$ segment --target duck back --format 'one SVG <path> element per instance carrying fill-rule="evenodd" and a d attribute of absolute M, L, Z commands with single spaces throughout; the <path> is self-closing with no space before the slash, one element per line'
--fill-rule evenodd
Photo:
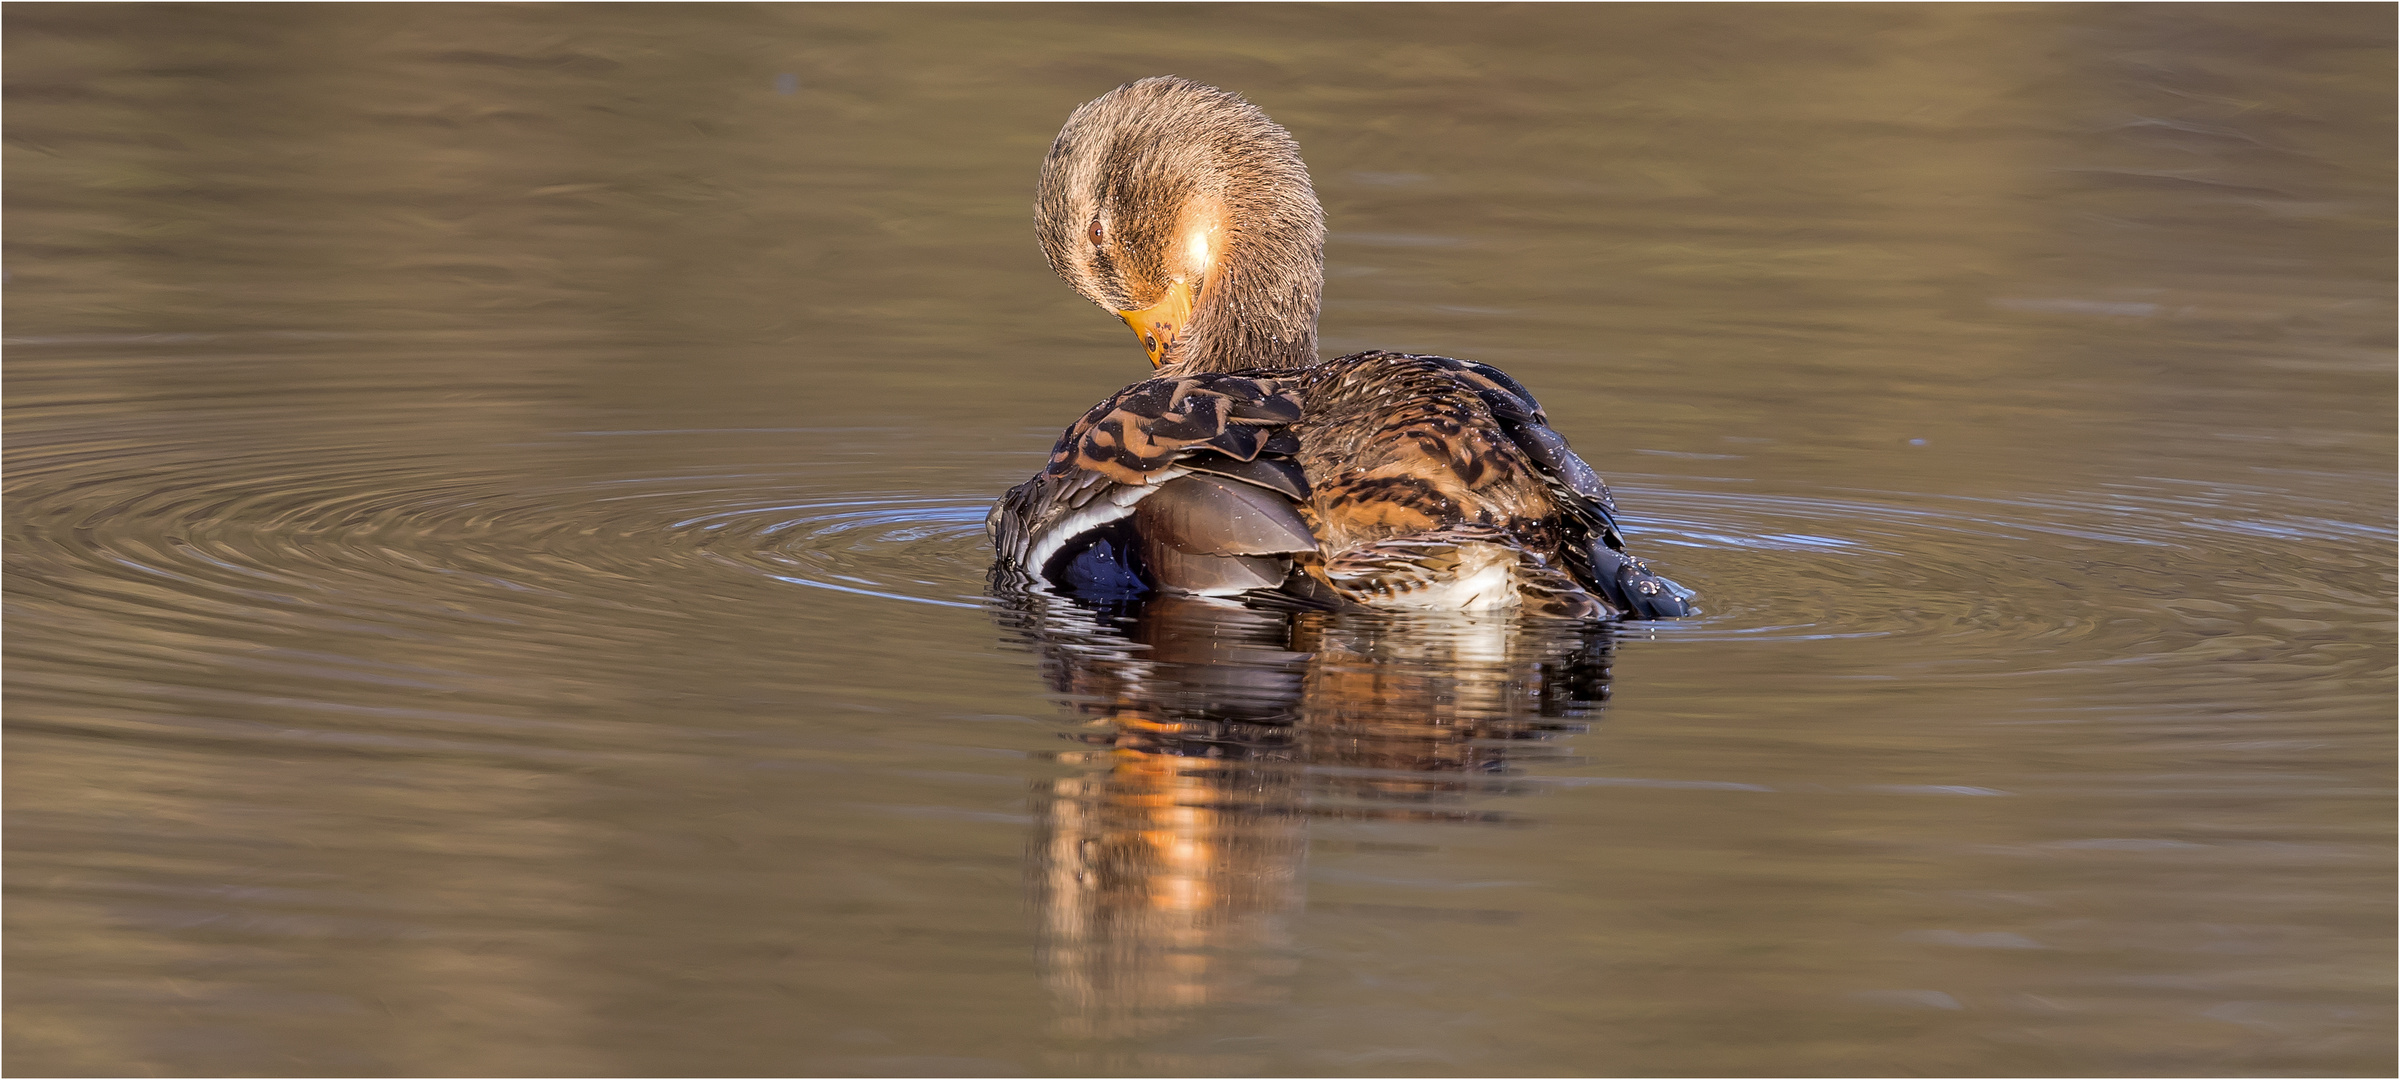
<path fill-rule="evenodd" d="M 1558 510 L 1536 465 L 1504 426 L 1486 397 L 1499 388 L 1450 358 L 1371 352 L 1342 357 L 1310 369 L 1303 414 L 1293 429 L 1301 444 L 1298 458 L 1310 482 L 1320 547 L 1331 556 L 1391 537 L 1426 533 L 1461 525 L 1482 525 L 1541 553 L 1556 549 L 1559 531 L 1548 524 Z"/>

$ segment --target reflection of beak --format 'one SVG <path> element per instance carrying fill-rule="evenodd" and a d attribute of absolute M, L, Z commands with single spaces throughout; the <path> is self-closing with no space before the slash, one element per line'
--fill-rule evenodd
<path fill-rule="evenodd" d="M 1191 288 L 1186 281 L 1174 281 L 1157 304 L 1147 309 L 1121 311 L 1117 312 L 1139 336 L 1154 368 L 1162 364 L 1167 351 L 1188 319 L 1192 304 Z"/>

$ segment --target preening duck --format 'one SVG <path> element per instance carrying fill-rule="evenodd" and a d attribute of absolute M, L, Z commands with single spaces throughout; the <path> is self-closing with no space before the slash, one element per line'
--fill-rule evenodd
<path fill-rule="evenodd" d="M 1187 80 L 1161 76 L 1127 84 L 1077 108 L 1051 147 L 1041 171 L 1036 211 L 1038 238 L 1052 268 L 1082 295 L 1124 319 L 1137 333 L 1157 373 L 1097 404 L 1059 438 L 1045 469 L 1001 498 L 987 522 L 1005 575 L 1074 595 L 1116 598 L 1161 591 L 1335 607 L 1470 611 L 1517 607 L 1573 618 L 1663 618 L 1692 614 L 1692 594 L 1626 554 L 1609 489 L 1553 429 L 1530 392 L 1499 370 L 1470 360 L 1376 351 L 1319 361 L 1315 341 L 1323 272 L 1323 215 L 1293 137 L 1238 95 Z"/>

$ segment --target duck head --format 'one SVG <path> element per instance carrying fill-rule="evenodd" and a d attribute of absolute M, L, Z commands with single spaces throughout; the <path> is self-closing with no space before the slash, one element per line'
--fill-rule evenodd
<path fill-rule="evenodd" d="M 1038 238 L 1052 268 L 1085 298 L 1121 316 L 1139 335 L 1154 367 L 1181 373 L 1306 365 L 1316 361 L 1315 329 L 1322 288 L 1323 214 L 1291 134 L 1236 94 L 1175 77 L 1155 77 L 1127 84 L 1077 108 L 1056 138 L 1042 167 L 1036 209 Z"/>

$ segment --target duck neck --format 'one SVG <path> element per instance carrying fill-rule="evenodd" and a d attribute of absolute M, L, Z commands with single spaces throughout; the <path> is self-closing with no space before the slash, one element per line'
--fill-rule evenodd
<path fill-rule="evenodd" d="M 1178 373 L 1225 372 L 1264 367 L 1301 367 L 1317 362 L 1316 327 L 1322 293 L 1323 215 L 1302 171 L 1299 185 L 1281 185 L 1281 190 L 1229 191 L 1227 202 L 1234 223 L 1222 254 L 1193 303 L 1193 311 L 1172 365 Z"/>

